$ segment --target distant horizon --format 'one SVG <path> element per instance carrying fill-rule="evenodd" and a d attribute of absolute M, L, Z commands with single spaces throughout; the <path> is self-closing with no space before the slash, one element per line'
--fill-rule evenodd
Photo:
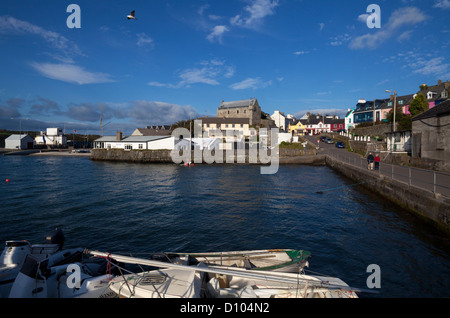
<path fill-rule="evenodd" d="M 398 96 L 416 93 L 422 84 L 432 85 L 450 80 L 450 25 L 448 21 L 450 0 L 344 1 L 319 0 L 315 1 L 245 0 L 214 1 L 202 0 L 177 1 L 173 0 L 150 2 L 117 0 L 108 2 L 80 0 L 71 5 L 57 1 L 3 0 L 0 15 L 0 129 L 41 131 L 51 127 L 100 135 L 100 117 L 103 124 L 103 136 L 120 130 L 129 135 L 137 128 L 153 125 L 170 125 L 179 121 L 208 116 L 215 117 L 221 100 L 230 101 L 257 98 L 262 111 L 271 115 L 277 110 L 298 118 L 307 113 L 326 113 L 343 118 L 349 109 L 354 109 L 359 99 L 372 100 L 390 97 L 386 90 L 397 91 Z M 134 9 L 137 20 L 126 18 Z M 379 8 L 379 13 L 370 10 L 373 3 Z"/>

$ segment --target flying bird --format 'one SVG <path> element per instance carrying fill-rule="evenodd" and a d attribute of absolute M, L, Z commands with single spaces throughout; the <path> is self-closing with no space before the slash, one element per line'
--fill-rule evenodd
<path fill-rule="evenodd" d="M 135 16 L 135 10 L 134 10 L 130 13 L 131 14 L 127 16 L 128 21 L 129 19 L 133 19 L 137 20 L 137 18 Z"/>

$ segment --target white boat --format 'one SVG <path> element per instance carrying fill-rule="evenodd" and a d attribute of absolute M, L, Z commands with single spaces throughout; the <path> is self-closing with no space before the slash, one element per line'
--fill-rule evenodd
<path fill-rule="evenodd" d="M 116 297 L 127 298 L 201 298 L 202 294 L 203 273 L 188 270 L 178 269 L 162 269 L 134 274 L 130 274 L 121 276 L 117 276 L 110 281 L 109 289 L 116 294 Z"/>
<path fill-rule="evenodd" d="M 308 261 L 311 255 L 310 251 L 290 249 L 266 249 L 264 250 L 230 251 L 222 252 L 188 253 L 167 252 L 163 254 L 174 264 L 195 265 L 202 263 L 207 265 L 233 266 L 254 270 L 300 273 L 305 267 L 309 266 Z"/>
<path fill-rule="evenodd" d="M 118 276 L 111 280 L 109 288 L 119 297 L 132 298 L 198 298 L 202 297 L 221 298 L 272 298 L 276 297 L 291 298 L 357 298 L 356 292 L 362 292 L 363 290 L 349 286 L 339 278 L 267 271 L 256 271 L 233 267 L 208 266 L 201 264 L 194 266 L 189 266 L 112 254 L 93 251 L 88 252 L 94 256 L 107 257 L 125 263 L 145 265 L 157 267 L 161 269 Z"/>
<path fill-rule="evenodd" d="M 32 255 L 27 255 L 23 265 L 12 286 L 10 291 L 9 298 L 92 298 L 109 297 L 108 290 L 109 283 L 113 276 L 109 273 L 103 274 L 103 264 L 94 262 L 71 262 L 67 263 L 62 253 L 57 253 L 44 260 L 37 259 Z"/>
<path fill-rule="evenodd" d="M 77 261 L 82 256 L 83 248 L 63 250 L 64 238 L 64 234 L 59 228 L 46 236 L 46 244 L 31 244 L 30 242 L 17 240 L 6 241 L 4 249 L 0 257 L 0 298 L 8 297 L 12 286 L 24 263 L 27 256 L 31 256 L 35 259 L 41 261 L 47 259 L 51 259 L 51 262 L 61 262 L 65 260 L 69 262 Z"/>

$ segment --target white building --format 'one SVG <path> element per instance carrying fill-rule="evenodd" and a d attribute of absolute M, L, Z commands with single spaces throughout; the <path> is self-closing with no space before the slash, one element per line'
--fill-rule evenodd
<path fill-rule="evenodd" d="M 349 108 L 347 113 L 345 117 L 345 128 L 347 131 L 347 133 L 350 129 L 351 128 L 355 127 L 354 120 L 353 112 L 355 111 Z"/>
<path fill-rule="evenodd" d="M 94 143 L 94 148 L 113 149 L 138 150 L 161 150 L 165 149 L 169 150 L 173 150 L 175 146 L 175 138 L 171 136 L 131 136 L 123 138 L 120 132 L 115 136 L 105 136 L 95 140 Z"/>
<path fill-rule="evenodd" d="M 18 149 L 22 150 L 27 149 L 33 149 L 34 145 L 34 140 L 29 136 L 25 134 L 20 134 L 22 135 L 12 135 L 5 139 L 5 148 L 8 149 Z"/>
<path fill-rule="evenodd" d="M 288 120 L 287 116 L 283 115 L 285 114 L 279 111 L 280 110 L 276 110 L 273 112 L 275 113 L 270 116 L 271 118 L 275 123 L 275 124 L 280 130 L 285 131 L 287 130 L 287 126 L 288 126 L 287 122 Z"/>
<path fill-rule="evenodd" d="M 406 152 L 410 153 L 411 151 L 411 131 L 407 130 L 409 131 L 398 131 L 391 133 L 386 133 L 387 149 L 388 151 L 401 152 Z"/>
<path fill-rule="evenodd" d="M 41 131 L 39 137 L 38 135 L 35 139 L 36 146 L 37 145 L 58 146 L 66 146 L 67 144 L 67 140 L 66 136 L 64 136 L 62 129 L 58 128 L 47 128 L 46 132 Z"/>

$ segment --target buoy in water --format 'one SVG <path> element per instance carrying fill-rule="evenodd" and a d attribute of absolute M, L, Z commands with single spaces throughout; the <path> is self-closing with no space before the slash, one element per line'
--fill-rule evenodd
<path fill-rule="evenodd" d="M 9 179 L 4 180 L 7 182 L 8 182 L 11 180 Z"/>

